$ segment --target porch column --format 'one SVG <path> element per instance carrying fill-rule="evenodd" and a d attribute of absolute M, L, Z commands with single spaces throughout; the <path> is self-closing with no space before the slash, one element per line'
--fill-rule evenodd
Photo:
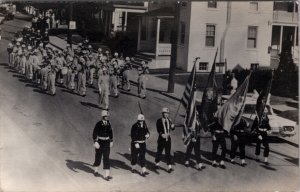
<path fill-rule="evenodd" d="M 297 27 L 295 25 L 294 30 L 294 36 L 293 41 L 294 39 L 293 43 L 293 46 L 296 47 L 296 41 L 297 31 Z"/>
<path fill-rule="evenodd" d="M 138 32 L 137 47 L 137 51 L 140 51 L 140 47 L 141 33 L 141 29 L 142 21 L 141 23 L 142 18 L 140 17 L 139 16 L 138 23 Z"/>
<path fill-rule="evenodd" d="M 127 23 L 128 13 L 129 12 L 125 11 L 125 17 L 124 26 L 124 30 L 122 31 L 126 31 L 127 27 Z"/>
<path fill-rule="evenodd" d="M 282 43 L 283 31 L 283 27 L 281 24 L 280 35 L 280 42 L 279 51 L 281 54 L 282 48 Z"/>
<path fill-rule="evenodd" d="M 159 43 L 160 29 L 160 19 L 157 19 L 157 27 L 156 42 L 156 58 L 158 55 L 158 51 Z"/>

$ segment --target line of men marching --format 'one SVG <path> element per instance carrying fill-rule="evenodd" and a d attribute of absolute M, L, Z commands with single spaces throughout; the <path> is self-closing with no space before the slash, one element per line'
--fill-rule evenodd
<path fill-rule="evenodd" d="M 47 93 L 51 95 L 56 95 L 56 85 L 60 85 L 82 96 L 86 96 L 86 86 L 94 87 L 94 78 L 98 78 L 97 86 L 99 91 L 99 97 L 98 101 L 99 107 L 108 110 L 109 108 L 109 95 L 112 94 L 116 99 L 119 95 L 118 88 L 122 88 L 127 91 L 130 91 L 130 72 L 133 68 L 129 57 L 124 58 L 117 53 L 112 57 L 108 50 L 104 51 L 100 47 L 95 53 L 88 40 L 78 44 L 78 48 L 73 50 L 68 44 L 66 50 L 60 50 L 49 45 L 49 38 L 47 30 L 43 35 L 39 30 L 26 26 L 22 32 L 22 34 L 17 37 L 9 44 L 7 49 L 9 57 L 9 66 L 15 69 L 21 74 L 25 76 L 27 80 L 37 84 Z M 146 74 L 150 73 L 146 63 L 142 61 L 141 65 L 138 69 L 138 76 L 137 80 L 138 86 L 138 95 L 142 98 L 146 98 L 146 83 L 147 79 Z"/>
<path fill-rule="evenodd" d="M 246 129 L 249 125 L 243 117 L 238 124 L 228 133 L 218 121 L 215 117 L 214 122 L 209 127 L 212 138 L 212 166 L 227 169 L 224 163 L 227 149 L 226 148 L 226 136 L 230 136 L 231 143 L 230 160 L 231 164 L 235 164 L 235 158 L 238 147 L 239 149 L 241 162 L 240 166 L 245 167 L 247 164 L 245 160 L 245 146 L 247 142 L 247 138 Z M 93 132 L 93 139 L 95 150 L 95 160 L 93 165 L 95 168 L 94 176 L 99 176 L 99 165 L 100 167 L 102 156 L 103 158 L 103 168 L 105 171 L 104 179 L 108 181 L 113 178 L 110 175 L 110 165 L 109 161 L 110 149 L 113 145 L 113 132 L 111 124 L 108 119 L 109 115 L 108 111 L 103 110 L 101 114 L 102 118 L 96 125 Z M 146 141 L 151 136 L 143 114 L 138 114 L 137 121 L 132 126 L 130 134 L 131 138 L 131 146 L 130 144 L 132 173 L 138 173 L 136 166 L 138 162 L 141 167 L 140 175 L 144 177 L 149 174 L 146 168 L 146 161 L 145 157 L 146 153 Z M 169 117 L 169 108 L 163 108 L 161 112 L 162 117 L 157 120 L 156 125 L 156 129 L 158 134 L 157 149 L 155 160 L 155 167 L 157 171 L 160 167 L 160 163 L 163 150 L 166 156 L 167 170 L 168 173 L 173 172 L 171 150 L 171 131 L 175 130 L 175 125 Z M 264 163 L 268 165 L 269 146 L 268 141 L 268 132 L 270 129 L 269 120 L 267 116 L 267 111 L 263 114 L 261 126 L 257 126 L 258 119 L 256 118 L 252 127 L 252 131 L 256 133 L 255 136 L 257 140 L 255 153 L 256 157 L 256 161 L 260 162 L 259 157 L 262 143 L 265 147 L 264 152 Z M 192 132 L 191 141 L 186 145 L 185 162 L 185 166 L 189 167 L 192 150 L 194 150 L 196 162 L 196 169 L 200 171 L 206 167 L 202 163 L 200 147 L 200 133 L 202 128 L 197 113 L 197 119 L 195 127 L 192 127 Z M 221 147 L 221 155 L 218 159 L 217 152 L 219 147 Z"/>

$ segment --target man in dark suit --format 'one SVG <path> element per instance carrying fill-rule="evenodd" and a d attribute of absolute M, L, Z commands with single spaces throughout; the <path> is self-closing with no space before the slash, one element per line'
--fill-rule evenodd
<path fill-rule="evenodd" d="M 173 170 L 171 163 L 171 142 L 170 131 L 175 129 L 175 127 L 171 120 L 169 118 L 169 109 L 167 108 L 163 108 L 162 111 L 162 118 L 158 119 L 156 123 L 156 125 L 157 131 L 159 135 L 157 143 L 158 144 L 157 148 L 156 159 L 155 157 L 156 168 L 160 167 L 159 166 L 159 163 L 161 159 L 161 156 L 164 149 L 165 151 L 166 157 L 167 159 L 168 171 L 170 174 Z"/>

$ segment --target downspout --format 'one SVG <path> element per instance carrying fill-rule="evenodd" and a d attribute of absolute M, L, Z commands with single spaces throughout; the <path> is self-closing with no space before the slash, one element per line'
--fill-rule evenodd
<path fill-rule="evenodd" d="M 225 41 L 226 35 L 230 25 L 231 17 L 231 1 L 228 1 L 227 4 L 227 11 L 226 22 L 226 26 L 220 43 L 220 49 L 219 62 L 224 62 L 225 59 L 224 58 Z M 227 70 L 227 66 L 225 66 L 225 70 Z"/>

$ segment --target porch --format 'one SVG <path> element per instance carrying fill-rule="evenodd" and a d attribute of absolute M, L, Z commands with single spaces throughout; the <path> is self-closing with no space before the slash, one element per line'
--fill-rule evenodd
<path fill-rule="evenodd" d="M 140 55 L 146 56 L 147 58 L 151 58 L 151 61 L 147 61 L 150 69 L 169 68 L 170 64 L 171 48 L 171 34 L 173 25 L 173 21 L 174 17 L 172 8 L 165 7 L 159 9 L 153 10 L 145 13 L 139 18 L 138 37 L 137 48 L 139 56 Z"/>

